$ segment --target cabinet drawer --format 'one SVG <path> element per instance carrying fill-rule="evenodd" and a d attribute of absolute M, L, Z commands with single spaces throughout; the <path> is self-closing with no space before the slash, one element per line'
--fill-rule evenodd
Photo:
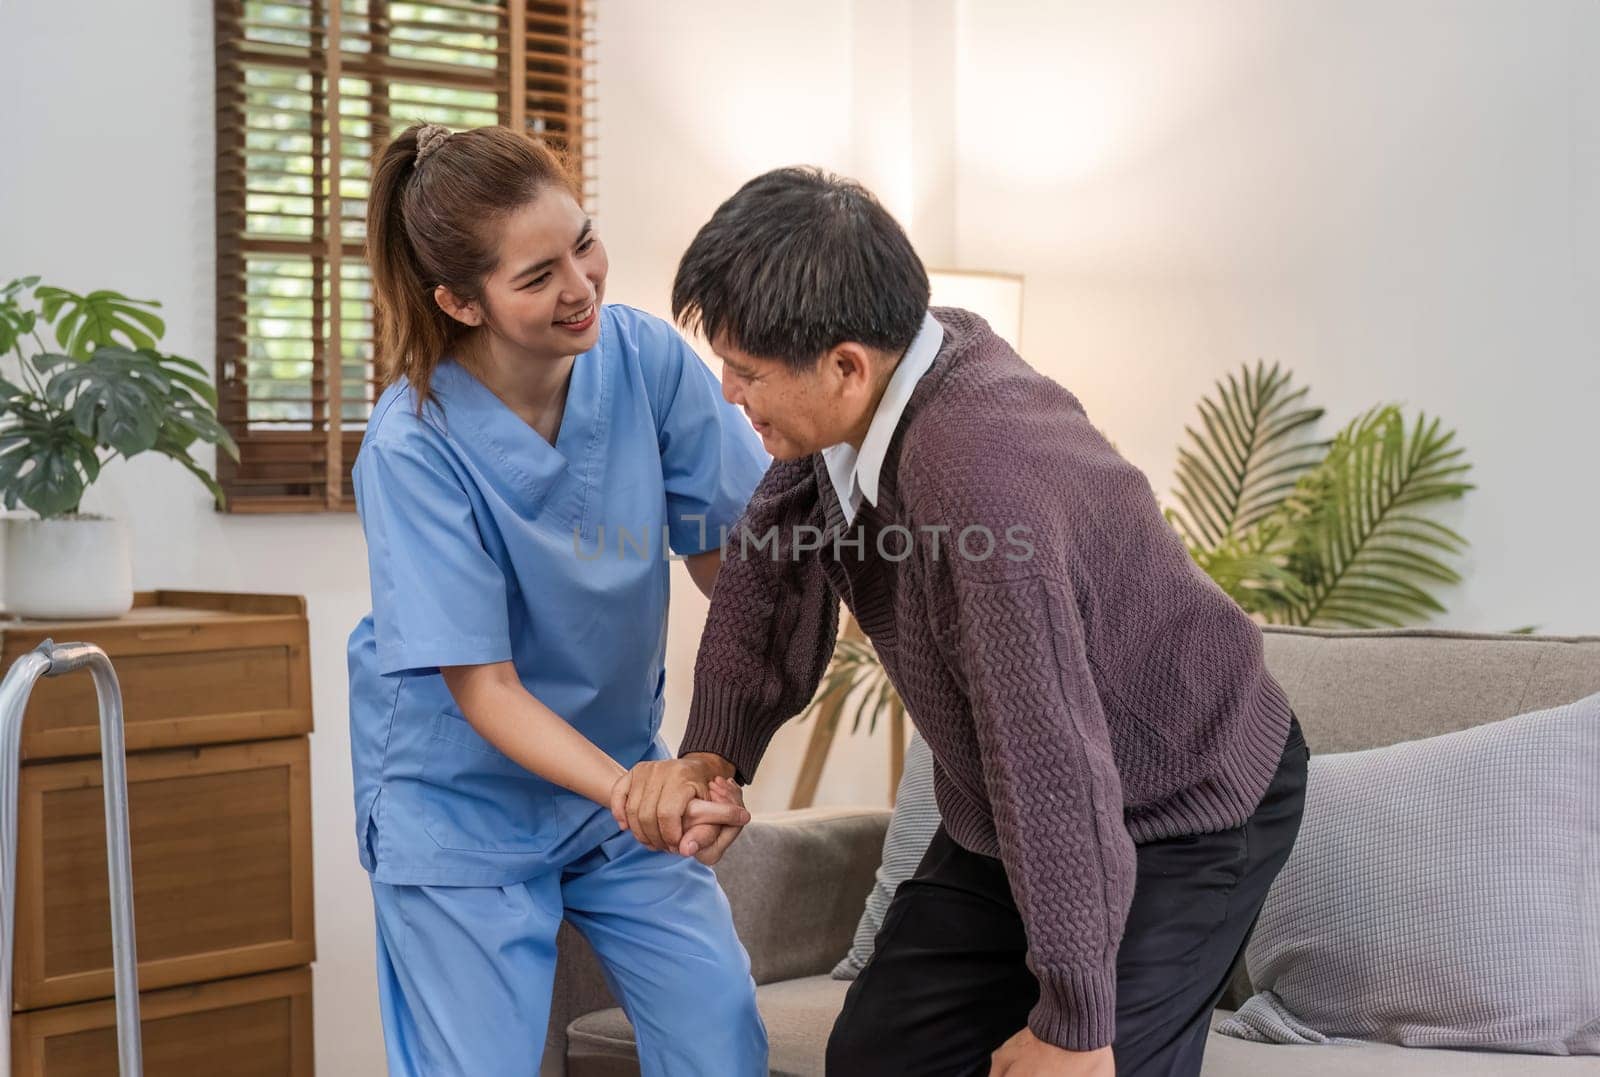
<path fill-rule="evenodd" d="M 310 963 L 314 955 L 308 738 L 301 738 L 136 754 L 128 759 L 134 905 L 141 991 Z M 98 758 L 24 765 L 20 783 L 15 1008 L 20 1011 L 112 996 L 113 990 L 103 799 Z"/>
<path fill-rule="evenodd" d="M 185 745 L 258 740 L 307 733 L 312 729 L 307 626 L 302 599 L 290 597 L 156 592 L 140 594 L 139 603 L 125 616 L 109 621 L 51 622 L 16 621 L 2 626 L 4 667 L 45 639 L 91 641 L 105 650 L 115 666 L 125 706 L 125 739 L 128 752 Z M 93 678 L 81 673 L 39 680 L 30 697 L 24 725 L 22 756 L 27 761 L 94 754 L 99 750 L 98 712 Z"/>
<path fill-rule="evenodd" d="M 142 1055 L 147 1077 L 192 1077 L 223 1073 L 235 1077 L 311 1077 L 314 1065 L 311 973 L 307 967 L 293 970 L 141 994 Z M 108 1000 L 24 1013 L 12 1017 L 13 1073 L 18 1077 L 115 1077 L 118 1066 L 114 1003 Z"/>

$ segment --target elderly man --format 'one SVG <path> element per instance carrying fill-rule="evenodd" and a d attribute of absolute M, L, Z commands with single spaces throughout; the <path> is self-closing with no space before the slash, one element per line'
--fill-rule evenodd
<path fill-rule="evenodd" d="M 810 169 L 781 169 L 753 180 L 717 210 L 683 256 L 673 290 L 674 317 L 702 330 L 724 362 L 723 395 L 744 409 L 775 461 L 728 540 L 698 658 L 690 720 L 678 759 L 641 764 L 618 790 L 613 808 L 644 844 L 714 860 L 738 832 L 684 828 L 687 802 L 752 778 L 773 733 L 811 699 L 834 647 L 841 598 L 866 632 L 933 754 L 942 825 L 916 875 L 896 892 L 870 962 L 852 986 L 828 1047 L 829 1074 L 1198 1075 L 1211 1011 L 1299 828 L 1308 753 L 1283 692 L 1264 668 L 1260 629 L 1195 567 L 1162 516 L 1147 480 L 1097 432 L 1072 394 L 1028 366 L 976 315 L 929 307 L 928 277 L 904 232 L 863 187 Z"/>

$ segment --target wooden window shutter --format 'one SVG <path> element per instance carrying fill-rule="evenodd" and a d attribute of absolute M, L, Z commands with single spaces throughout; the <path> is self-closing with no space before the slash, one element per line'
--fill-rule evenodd
<path fill-rule="evenodd" d="M 239 462 L 219 457 L 219 475 L 233 512 L 312 512 L 353 508 L 350 470 L 374 398 L 372 313 L 369 275 L 364 260 L 364 226 L 371 156 L 393 133 L 415 122 L 438 122 L 454 129 L 494 124 L 526 127 L 582 157 L 586 190 L 592 193 L 591 21 L 584 2 L 433 0 L 215 0 L 217 172 L 217 370 L 220 416 L 240 446 Z"/>

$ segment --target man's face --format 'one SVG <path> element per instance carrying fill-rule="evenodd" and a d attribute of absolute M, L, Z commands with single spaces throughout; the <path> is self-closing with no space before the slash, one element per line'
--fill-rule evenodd
<path fill-rule="evenodd" d="M 868 354 L 857 345 L 845 344 L 823 355 L 815 365 L 800 371 L 781 360 L 753 356 L 734 346 L 723 336 L 711 343 L 724 365 L 722 383 L 724 399 L 745 411 L 768 453 L 780 461 L 800 458 L 863 435 L 876 403 L 872 366 Z"/>

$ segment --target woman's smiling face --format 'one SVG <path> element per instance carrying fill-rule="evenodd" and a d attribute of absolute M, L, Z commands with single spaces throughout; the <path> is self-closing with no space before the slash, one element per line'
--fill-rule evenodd
<path fill-rule="evenodd" d="M 599 333 L 598 308 L 603 299 L 608 266 L 606 251 L 586 214 L 566 190 L 554 186 L 544 188 L 536 198 L 499 221 L 498 262 L 483 284 L 480 316 L 495 334 L 524 354 L 552 358 L 579 354 L 595 346 Z"/>

